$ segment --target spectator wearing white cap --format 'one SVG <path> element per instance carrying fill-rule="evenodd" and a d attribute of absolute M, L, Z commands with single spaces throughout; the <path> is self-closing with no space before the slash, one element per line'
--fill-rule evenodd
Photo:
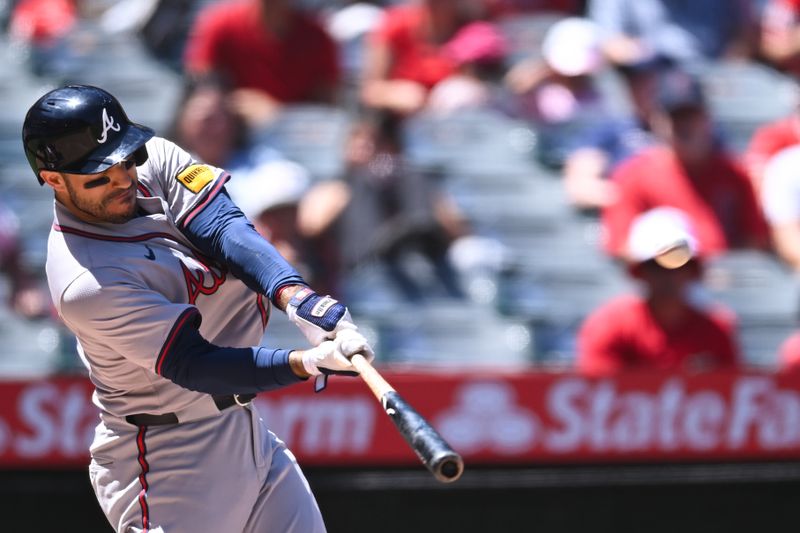
<path fill-rule="evenodd" d="M 607 66 L 602 52 L 600 31 L 596 24 L 584 18 L 570 17 L 553 24 L 548 30 L 542 43 L 541 58 L 523 61 L 512 68 L 506 78 L 510 90 L 519 95 L 519 106 L 515 114 L 530 120 L 539 133 L 539 158 L 546 165 L 562 169 L 568 199 L 576 208 L 589 210 L 601 208 L 613 202 L 616 197 L 615 185 L 606 179 L 617 164 L 652 143 L 651 136 L 633 115 L 613 110 L 604 93 L 597 88 L 596 78 Z"/>
<path fill-rule="evenodd" d="M 540 124 L 554 124 L 567 122 L 582 113 L 590 111 L 597 112 L 602 105 L 601 98 L 594 85 L 592 77 L 605 66 L 598 29 L 591 21 L 578 17 L 570 17 L 553 24 L 547 31 L 542 42 L 541 57 L 534 57 L 537 51 L 531 50 L 533 57 L 522 61 L 512 67 L 505 78 L 511 91 L 521 96 L 519 114 Z"/>
<path fill-rule="evenodd" d="M 631 228 L 627 245 L 626 261 L 630 275 L 642 285 L 639 293 L 616 297 L 591 313 L 582 325 L 578 335 L 577 369 L 582 373 L 594 376 L 608 375 L 627 370 L 676 371 L 703 371 L 735 367 L 739 359 L 739 349 L 735 336 L 735 321 L 733 313 L 720 305 L 696 297 L 702 274 L 702 261 L 698 255 L 697 239 L 688 216 L 677 208 L 659 207 L 638 215 Z M 668 268 L 659 263 L 662 254 L 679 242 L 688 251 L 685 263 Z"/>

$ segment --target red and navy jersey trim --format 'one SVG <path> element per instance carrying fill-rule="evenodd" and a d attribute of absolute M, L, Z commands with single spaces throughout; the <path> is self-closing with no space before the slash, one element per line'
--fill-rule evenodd
<path fill-rule="evenodd" d="M 185 310 L 181 313 L 170 331 L 164 344 L 156 360 L 155 370 L 158 375 L 162 375 L 162 369 L 164 361 L 169 354 L 179 334 L 184 327 L 200 317 L 200 313 L 197 309 L 192 307 Z"/>
<path fill-rule="evenodd" d="M 147 480 L 147 474 L 149 471 L 149 465 L 146 457 L 147 451 L 145 440 L 147 426 L 140 426 L 137 436 L 138 461 L 141 469 L 139 477 L 139 481 L 141 489 L 138 496 L 138 500 L 142 515 L 142 529 L 143 533 L 147 533 L 150 529 L 150 522 L 149 507 L 147 499 L 147 494 L 149 487 Z"/>
<path fill-rule="evenodd" d="M 269 300 L 265 299 L 263 295 L 259 293 L 257 296 L 257 306 L 259 310 L 261 318 L 262 328 L 266 329 L 270 317 L 271 307 L 269 304 Z"/>
<path fill-rule="evenodd" d="M 176 225 L 180 228 L 184 228 L 189 225 L 192 220 L 218 195 L 230 177 L 227 173 L 225 175 L 218 179 L 211 190 L 202 201 L 191 210 L 185 214 L 179 219 L 176 221 Z"/>
<path fill-rule="evenodd" d="M 140 193 L 145 197 L 149 198 L 153 196 L 153 195 L 149 190 L 143 183 L 139 182 L 137 184 L 137 188 Z"/>

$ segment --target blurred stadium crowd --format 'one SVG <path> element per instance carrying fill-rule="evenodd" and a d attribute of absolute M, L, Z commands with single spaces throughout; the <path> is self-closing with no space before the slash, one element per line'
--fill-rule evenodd
<path fill-rule="evenodd" d="M 48 230 L 52 219 L 52 195 L 38 186 L 23 155 L 19 133 L 26 108 L 47 89 L 71 82 L 102 86 L 120 99 L 132 120 L 148 125 L 205 161 L 230 171 L 229 191 L 255 225 L 318 290 L 342 297 L 373 342 L 382 363 L 503 366 L 528 365 L 606 374 L 627 366 L 698 369 L 738 366 L 778 370 L 799 361 L 797 273 L 800 262 L 800 124 L 795 76 L 800 74 L 800 0 L 422 0 L 365 2 L 294 0 L 0 0 L 0 57 L 0 256 L 8 305 L 0 311 L 0 376 L 14 376 L 78 370 L 74 341 L 53 316 L 42 276 Z M 680 269 L 664 269 L 653 258 L 678 238 L 689 244 L 692 259 Z M 303 341 L 280 313 L 274 313 L 264 343 L 291 346 Z"/>

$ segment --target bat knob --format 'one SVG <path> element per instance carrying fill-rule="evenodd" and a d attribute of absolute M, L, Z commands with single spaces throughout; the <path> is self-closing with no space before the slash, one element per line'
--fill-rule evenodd
<path fill-rule="evenodd" d="M 435 474 L 436 477 L 439 481 L 447 483 L 453 482 L 460 478 L 464 470 L 464 465 L 463 460 L 460 455 L 454 454 L 439 461 Z"/>

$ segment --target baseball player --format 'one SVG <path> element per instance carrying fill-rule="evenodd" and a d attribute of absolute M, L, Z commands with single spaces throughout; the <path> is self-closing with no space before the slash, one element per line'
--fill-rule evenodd
<path fill-rule="evenodd" d="M 264 424 L 250 401 L 255 394 L 333 373 L 354 373 L 349 357 L 361 351 L 370 360 L 373 352 L 341 302 L 317 295 L 254 229 L 226 194 L 227 172 L 198 161 L 148 128 L 130 121 L 117 100 L 103 89 L 75 84 L 46 93 L 28 111 L 23 128 L 24 151 L 40 183 L 52 187 L 55 198 L 54 222 L 49 238 L 46 270 L 52 298 L 63 321 L 77 336 L 79 353 L 95 386 L 93 400 L 102 412 L 91 449 L 90 479 L 103 511 L 117 532 L 259 532 L 321 532 L 325 530 L 318 506 L 291 452 Z M 314 346 L 304 351 L 260 347 L 272 304 L 285 311 Z"/>

